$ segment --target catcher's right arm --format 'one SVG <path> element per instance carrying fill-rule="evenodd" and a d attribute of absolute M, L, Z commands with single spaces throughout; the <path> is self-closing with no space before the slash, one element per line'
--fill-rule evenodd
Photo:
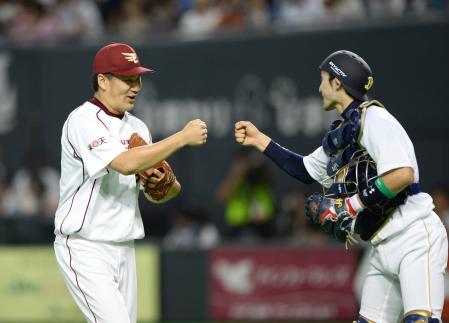
<path fill-rule="evenodd" d="M 162 203 L 178 194 L 180 190 L 180 185 L 177 181 L 173 171 L 169 164 L 165 161 L 161 161 L 160 163 L 145 171 L 138 174 L 138 179 L 142 181 L 142 183 L 146 197 L 151 201 L 157 203 Z M 146 141 L 136 133 L 133 133 L 130 138 L 128 148 L 130 149 L 148 144 Z M 169 191 L 174 191 L 171 195 Z"/>

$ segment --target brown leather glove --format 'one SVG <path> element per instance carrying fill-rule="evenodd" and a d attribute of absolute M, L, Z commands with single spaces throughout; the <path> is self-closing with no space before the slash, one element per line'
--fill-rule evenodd
<path fill-rule="evenodd" d="M 176 177 L 170 165 L 164 160 L 145 171 L 138 174 L 138 179 L 142 181 L 145 193 L 146 193 L 154 200 L 158 201 L 162 199 L 166 196 L 173 184 L 176 180 Z M 133 133 L 130 138 L 128 144 L 128 149 L 130 149 L 148 144 L 139 134 Z M 163 178 L 153 187 L 149 187 L 150 181 L 149 182 L 150 177 L 155 176 L 152 171 L 156 169 L 163 173 Z"/>

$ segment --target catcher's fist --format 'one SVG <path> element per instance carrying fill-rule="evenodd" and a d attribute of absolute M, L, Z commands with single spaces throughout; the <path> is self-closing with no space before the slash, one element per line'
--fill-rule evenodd
<path fill-rule="evenodd" d="M 182 132 L 186 145 L 194 146 L 201 145 L 205 143 L 207 139 L 207 126 L 205 122 L 199 119 L 195 119 L 187 123 L 181 132 Z"/>
<path fill-rule="evenodd" d="M 251 122 L 247 121 L 240 121 L 235 124 L 235 138 L 238 143 L 245 146 L 253 146 L 259 150 L 263 152 L 271 141 L 271 139 L 267 136 L 258 130 Z"/>
<path fill-rule="evenodd" d="M 249 145 L 253 145 L 256 139 L 260 132 L 251 122 L 247 121 L 240 121 L 235 124 L 235 138 L 238 143 L 245 146 Z"/>

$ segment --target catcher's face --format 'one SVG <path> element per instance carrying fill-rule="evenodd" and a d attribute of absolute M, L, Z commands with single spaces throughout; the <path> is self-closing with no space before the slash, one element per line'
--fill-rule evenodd
<path fill-rule="evenodd" d="M 116 113 L 120 114 L 130 110 L 134 107 L 136 98 L 142 87 L 141 79 L 141 75 L 135 75 L 127 76 L 112 74 L 112 77 L 108 78 L 105 84 L 105 94 L 107 98 L 108 107 Z"/>
<path fill-rule="evenodd" d="M 336 88 L 336 80 L 334 79 L 330 80 L 330 75 L 329 73 L 325 71 L 321 71 L 321 82 L 319 87 L 319 91 L 323 98 L 323 108 L 327 111 L 333 110 L 337 104 L 338 102 L 338 98 Z"/>

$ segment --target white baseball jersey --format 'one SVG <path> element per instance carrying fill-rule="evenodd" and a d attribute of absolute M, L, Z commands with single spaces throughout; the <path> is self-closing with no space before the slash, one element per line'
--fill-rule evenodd
<path fill-rule="evenodd" d="M 65 236 L 74 234 L 88 240 L 111 242 L 121 242 L 144 237 L 144 229 L 138 205 L 138 196 L 140 185 L 136 181 L 135 175 L 125 176 L 108 167 L 111 161 L 127 149 L 129 138 L 134 131 L 151 144 L 151 137 L 148 129 L 142 121 L 127 112 L 123 115 L 115 115 L 110 112 L 96 99 L 92 99 L 74 110 L 67 119 L 63 127 L 61 141 L 62 148 L 60 190 L 60 200 L 55 218 L 55 234 Z"/>
<path fill-rule="evenodd" d="M 366 277 L 362 296 L 360 314 L 368 320 L 378 323 L 398 322 L 403 314 L 418 310 L 423 311 L 435 318 L 441 318 L 444 298 L 444 277 L 448 254 L 448 244 L 446 230 L 437 215 L 432 211 L 434 207 L 431 196 L 423 192 L 407 197 L 404 204 L 398 207 L 380 230 L 370 241 L 373 246 L 370 264 Z M 360 142 L 376 163 L 379 176 L 391 170 L 403 167 L 412 167 L 414 171 L 414 183 L 419 182 L 419 173 L 413 145 L 402 126 L 387 110 L 376 106 L 367 108 L 362 137 Z M 332 183 L 325 170 L 329 159 L 321 147 L 304 158 L 304 164 L 311 177 L 327 188 Z"/>
<path fill-rule="evenodd" d="M 60 200 L 55 219 L 55 231 L 56 237 L 54 245 L 56 257 L 64 279 L 69 290 L 88 322 L 97 323 L 136 323 L 137 308 L 137 281 L 134 254 L 134 240 L 144 236 L 144 229 L 138 205 L 139 186 L 134 175 L 125 176 L 108 167 L 112 160 L 127 149 L 129 137 L 135 132 L 151 144 L 151 139 L 148 129 L 144 123 L 129 113 L 114 115 L 99 101 L 94 98 L 74 110 L 67 119 L 63 127 L 61 141 L 62 146 L 60 192 Z"/>

